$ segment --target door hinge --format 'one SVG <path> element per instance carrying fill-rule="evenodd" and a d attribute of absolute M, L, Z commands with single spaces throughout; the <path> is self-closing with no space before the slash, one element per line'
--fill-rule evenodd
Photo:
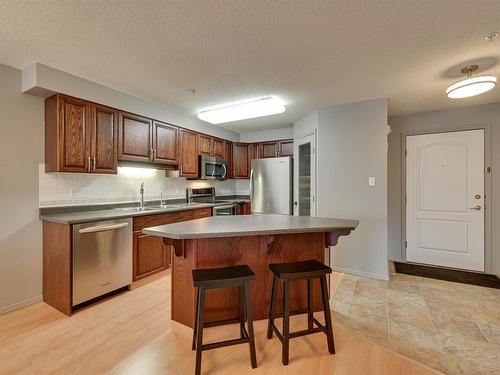
<path fill-rule="evenodd" d="M 487 167 L 486 168 L 486 173 L 489 173 L 487 174 L 491 173 L 491 167 L 489 166 Z"/>
<path fill-rule="evenodd" d="M 405 148 L 405 156 L 407 156 L 408 152 L 407 148 L 406 150 Z"/>
<path fill-rule="evenodd" d="M 312 151 L 313 156 L 315 153 L 315 149 L 313 146 Z"/>
<path fill-rule="evenodd" d="M 407 202 L 407 195 L 405 195 L 405 205 Z"/>
<path fill-rule="evenodd" d="M 315 201 L 315 196 L 312 196 L 312 200 L 314 204 Z"/>
<path fill-rule="evenodd" d="M 405 248 L 407 248 L 407 241 L 405 241 Z"/>

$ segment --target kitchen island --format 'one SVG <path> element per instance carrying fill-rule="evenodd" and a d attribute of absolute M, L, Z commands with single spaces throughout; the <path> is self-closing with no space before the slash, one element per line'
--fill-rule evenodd
<path fill-rule="evenodd" d="M 339 237 L 348 234 L 358 226 L 358 220 L 351 220 L 280 215 L 262 215 L 218 216 L 147 228 L 143 230 L 144 234 L 162 237 L 164 244 L 173 247 L 171 316 L 172 320 L 193 328 L 195 308 L 195 289 L 193 285 L 191 270 L 199 268 L 213 268 L 247 264 L 256 274 L 256 279 L 251 286 L 251 294 L 255 320 L 267 318 L 272 280 L 272 276 L 267 264 L 315 259 L 322 262 L 326 261 L 325 248 L 336 245 Z M 235 288 L 211 290 L 207 291 L 206 320 L 222 320 L 235 318 L 238 314 L 238 294 Z M 292 310 L 303 308 L 307 305 L 306 293 L 307 289 L 305 282 L 296 282 L 291 289 L 290 304 Z M 321 310 L 320 285 L 315 283 L 313 288 L 314 294 L 313 305 L 316 310 Z M 277 306 L 281 307 L 281 293 L 278 293 Z"/>

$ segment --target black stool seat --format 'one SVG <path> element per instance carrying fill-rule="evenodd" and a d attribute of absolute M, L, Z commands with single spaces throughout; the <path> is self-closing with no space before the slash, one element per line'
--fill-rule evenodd
<path fill-rule="evenodd" d="M 316 260 L 307 260 L 298 262 L 274 264 L 270 264 L 269 269 L 274 273 L 272 286 L 267 335 L 270 340 L 274 332 L 282 344 L 282 363 L 287 366 L 289 362 L 289 339 L 322 332 L 327 336 L 328 349 L 331 354 L 335 354 L 335 348 L 329 303 L 328 290 L 326 276 L 332 272 L 331 268 L 323 264 Z M 290 284 L 301 280 L 307 280 L 307 309 L 301 309 L 294 311 L 290 311 Z M 313 281 L 319 278 L 325 323 L 323 326 L 314 316 L 313 311 Z M 291 315 L 297 315 L 300 314 L 308 314 L 308 328 L 294 332 L 290 332 L 289 320 Z M 283 281 L 283 309 L 281 314 L 275 312 L 277 293 L 280 281 Z M 283 316 L 283 328 L 281 333 L 275 325 L 274 321 L 277 316 Z"/>
<path fill-rule="evenodd" d="M 251 301 L 250 296 L 250 281 L 255 280 L 256 276 L 254 272 L 246 265 L 239 265 L 230 267 L 210 269 L 198 269 L 192 271 L 193 281 L 194 285 L 197 289 L 196 315 L 194 324 L 192 349 L 196 351 L 196 360 L 195 375 L 201 375 L 201 366 L 202 352 L 208 350 L 229 346 L 241 344 L 249 344 L 251 367 L 256 368 L 257 366 Z M 239 311 L 239 315 L 237 318 L 220 321 L 205 321 L 205 306 L 206 290 L 213 288 L 225 288 L 228 287 L 238 287 Z M 205 327 L 220 325 L 231 323 L 240 323 L 240 338 L 231 339 L 207 344 L 203 344 L 203 331 Z M 245 320 L 247 323 L 248 331 L 245 325 Z"/>
<path fill-rule="evenodd" d="M 317 277 L 328 274 L 332 272 L 331 268 L 316 260 L 307 260 L 307 261 L 284 263 L 270 264 L 269 268 L 278 278 L 283 279 L 294 279 L 296 278 L 305 279 L 313 277 Z"/>
<path fill-rule="evenodd" d="M 254 272 L 246 265 L 241 265 L 235 266 L 221 268 L 207 269 L 197 269 L 192 271 L 194 285 L 195 287 L 204 286 L 208 288 L 215 287 L 226 286 L 239 285 L 247 281 L 255 280 L 256 276 Z"/>

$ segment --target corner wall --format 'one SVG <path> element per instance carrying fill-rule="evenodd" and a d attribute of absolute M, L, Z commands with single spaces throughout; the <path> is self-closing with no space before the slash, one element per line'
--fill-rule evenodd
<path fill-rule="evenodd" d="M 21 93 L 21 71 L 11 67 L 0 64 L 0 168 L 2 172 L 2 178 L 0 185 L 0 313 L 8 311 L 41 300 L 41 264 L 42 260 L 41 235 L 41 224 L 38 218 L 38 164 L 43 161 L 44 117 L 44 102 L 42 98 Z"/>
<path fill-rule="evenodd" d="M 317 180 L 318 202 L 318 216 L 360 220 L 358 228 L 346 237 L 341 237 L 337 245 L 331 248 L 331 263 L 334 269 L 339 271 L 384 279 L 388 279 L 387 222 L 387 99 L 377 99 L 321 109 L 318 112 L 318 150 L 317 157 L 318 163 Z M 376 177 L 376 187 L 368 187 L 368 176 Z"/>

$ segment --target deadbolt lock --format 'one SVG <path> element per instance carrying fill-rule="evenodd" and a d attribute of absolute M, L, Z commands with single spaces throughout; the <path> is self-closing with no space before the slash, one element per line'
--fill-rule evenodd
<path fill-rule="evenodd" d="M 475 199 L 481 199 L 481 195 L 477 194 L 476 196 L 475 194 Z"/>

